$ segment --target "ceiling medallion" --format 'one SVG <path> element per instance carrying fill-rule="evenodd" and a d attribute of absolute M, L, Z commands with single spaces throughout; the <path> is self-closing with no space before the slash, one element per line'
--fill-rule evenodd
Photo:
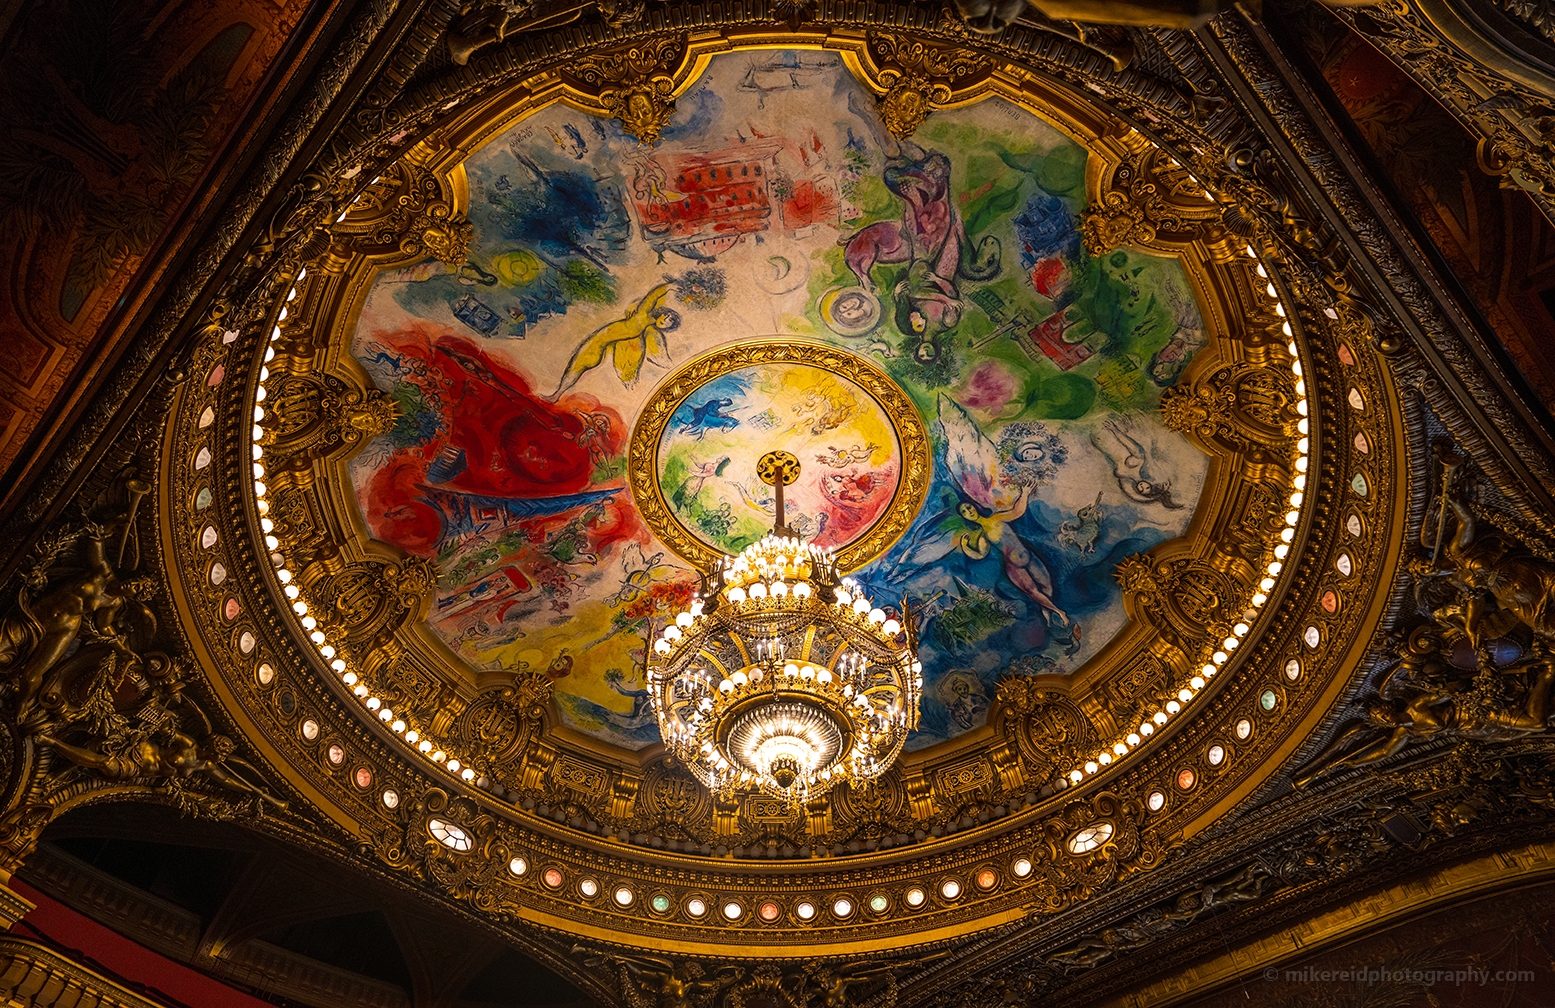
<path fill-rule="evenodd" d="M 929 491 L 933 467 L 926 425 L 908 393 L 877 364 L 849 350 L 792 335 L 744 339 L 705 352 L 665 378 L 644 402 L 632 432 L 626 474 L 636 508 L 655 537 L 694 568 L 708 571 L 765 534 L 773 503 L 767 494 L 739 494 L 745 507 L 732 513 L 703 501 L 698 486 L 721 481 L 741 485 L 758 463 L 760 432 L 780 437 L 791 454 L 814 461 L 788 490 L 786 523 L 795 535 L 834 552 L 840 567 L 854 572 L 889 551 L 918 518 Z"/>
<path fill-rule="evenodd" d="M 876 778 L 895 762 L 918 718 L 923 669 L 915 654 L 915 632 L 910 612 L 894 615 L 873 604 L 856 583 L 842 579 L 834 553 L 798 537 L 785 524 L 784 491 L 800 477 L 801 462 L 788 451 L 770 451 L 758 460 L 757 475 L 774 492 L 775 524 L 772 533 L 718 562 L 691 603 L 663 630 L 647 658 L 646 680 L 665 743 L 705 786 L 720 793 L 753 788 L 793 797 Z"/>

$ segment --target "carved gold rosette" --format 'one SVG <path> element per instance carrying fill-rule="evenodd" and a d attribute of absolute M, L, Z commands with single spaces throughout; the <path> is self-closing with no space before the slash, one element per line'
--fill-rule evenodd
<path fill-rule="evenodd" d="M 1221 809 L 1256 790 L 1322 719 L 1369 640 L 1384 606 L 1356 586 L 1388 582 L 1398 561 L 1404 456 L 1397 398 L 1359 315 L 1289 255 L 1274 199 L 1256 178 L 1170 156 L 1068 86 L 993 59 L 962 72 L 919 58 L 925 110 L 1000 96 L 1053 123 L 1089 150 L 1087 236 L 1095 250 L 1126 243 L 1182 259 L 1212 340 L 1163 406 L 1167 423 L 1211 455 L 1209 476 L 1189 532 L 1121 566 L 1129 624 L 1075 676 L 1012 678 L 1002 685 L 985 727 L 906 757 L 878 782 L 793 804 L 761 796 L 713 797 L 655 747 L 627 753 L 559 725 L 543 675 L 469 669 L 423 625 L 432 573 L 366 534 L 348 494 L 347 458 L 394 417 L 345 349 L 354 320 L 377 271 L 457 251 L 468 238 L 461 161 L 500 130 L 556 100 L 641 123 L 647 141 L 665 102 L 684 90 L 715 53 L 760 45 L 833 49 L 880 96 L 914 78 L 876 56 L 916 52 L 911 34 L 740 29 L 663 34 L 628 53 L 587 52 L 596 76 L 536 68 L 476 101 L 453 105 L 331 231 L 331 242 L 285 282 L 263 321 L 228 341 L 218 328 L 200 349 L 164 454 L 176 604 L 231 716 L 319 811 L 353 833 L 377 862 L 496 919 L 529 921 L 615 945 L 695 955 L 825 956 L 904 948 L 1063 909 L 1163 863 Z M 895 411 L 905 455 L 901 500 L 858 553 L 874 555 L 910 517 L 926 486 L 922 418 Z M 1094 773 L 1080 768 L 1185 691 L 1197 697 L 1184 715 Z M 284 428 L 263 427 L 263 498 L 250 478 L 257 389 L 286 400 Z M 1278 578 L 1267 571 L 1283 538 L 1289 553 Z"/>

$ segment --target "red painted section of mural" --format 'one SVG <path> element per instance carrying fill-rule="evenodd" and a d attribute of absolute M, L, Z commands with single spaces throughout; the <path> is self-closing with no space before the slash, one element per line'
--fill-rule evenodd
<path fill-rule="evenodd" d="M 535 394 L 529 376 L 447 328 L 419 325 L 398 331 L 373 333 L 373 341 L 390 351 L 437 418 L 437 433 L 423 445 L 403 446 L 370 481 L 366 515 L 375 536 L 416 554 L 430 555 L 453 525 L 468 523 L 473 531 L 527 517 L 507 505 L 518 498 L 563 499 L 587 489 L 598 464 L 624 452 L 627 427 L 618 413 L 590 395 L 568 394 L 555 404 Z M 612 506 L 590 523 L 595 543 L 630 537 L 636 530 L 630 508 Z"/>
<path fill-rule="evenodd" d="M 1067 319 L 1064 313 L 1060 312 L 1039 323 L 1021 342 L 1035 349 L 1050 359 L 1060 370 L 1067 371 L 1080 364 L 1093 355 L 1091 348 L 1082 343 L 1069 343 L 1064 338 L 1065 331 L 1076 324 L 1076 320 Z"/>
<path fill-rule="evenodd" d="M 121 935 L 14 878 L 7 884 L 37 907 L 10 930 L 19 937 L 37 939 L 68 956 L 72 960 L 152 1000 L 195 1008 L 272 1008 L 268 1004 L 153 951 Z"/>
<path fill-rule="evenodd" d="M 668 167 L 661 167 L 656 159 L 650 159 L 640 168 L 634 191 L 636 212 L 647 234 L 684 240 L 765 231 L 771 211 L 768 187 L 769 160 L 782 148 L 781 143 L 771 142 L 703 154 L 683 155 L 671 159 Z"/>

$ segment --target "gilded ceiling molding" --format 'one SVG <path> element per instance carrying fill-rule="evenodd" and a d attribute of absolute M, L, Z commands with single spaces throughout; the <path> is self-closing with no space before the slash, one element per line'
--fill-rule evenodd
<path fill-rule="evenodd" d="M 1377 341 L 1399 383 L 1420 396 L 1503 499 L 1500 521 L 1514 523 L 1527 534 L 1542 538 L 1555 536 L 1555 508 L 1549 488 L 1555 486 L 1555 471 L 1546 433 L 1511 402 L 1507 384 L 1487 371 L 1486 357 L 1474 351 L 1472 327 L 1432 293 L 1436 285 L 1414 274 L 1400 248 L 1405 243 L 1377 219 L 1355 182 L 1334 159 L 1332 149 L 1286 88 L 1265 87 L 1259 95 L 1295 157 L 1299 158 L 1332 208 L 1299 221 L 1301 240 L 1288 245 L 1292 255 L 1323 275 L 1340 322 Z M 1279 75 L 1253 29 L 1219 20 L 1212 27 L 1222 52 L 1247 79 L 1271 80 Z M 1346 233 L 1366 252 L 1366 259 L 1336 270 L 1330 265 Z M 1249 166 L 1268 165 L 1276 155 L 1266 150 L 1251 161 Z"/>
<path fill-rule="evenodd" d="M 214 297 L 210 287 L 225 261 L 294 162 L 348 82 L 359 68 L 400 6 L 395 0 L 374 0 L 341 31 L 341 39 L 270 143 L 265 157 L 258 159 L 237 188 L 237 195 L 222 208 L 222 219 L 204 240 L 155 313 L 128 344 L 128 351 L 115 365 L 112 378 L 32 484 L 25 506 L 7 518 L 11 532 L 35 534 L 37 522 L 56 512 L 62 491 L 76 486 L 85 460 L 102 450 L 119 409 L 143 395 L 148 373 L 169 355 L 169 345 L 181 335 L 186 338 L 196 312 L 218 321 L 235 315 L 230 306 L 244 303 L 245 287 L 259 279 L 254 275 L 227 280 L 224 295 Z"/>
<path fill-rule="evenodd" d="M 992 63 L 951 47 L 937 47 L 908 39 L 893 33 L 879 32 L 870 37 L 870 64 L 874 69 L 874 84 L 885 91 L 878 99 L 881 118 L 889 132 L 898 139 L 907 139 L 920 127 L 931 108 L 948 104 L 956 92 L 988 75 L 993 67 Z"/>
<path fill-rule="evenodd" d="M 583 86 L 573 88 L 574 100 L 584 104 L 587 111 L 617 119 L 625 132 L 647 148 L 657 144 L 662 130 L 668 126 L 675 109 L 674 94 L 688 83 L 692 73 L 676 74 L 683 68 L 690 70 L 684 59 L 686 39 L 681 36 L 660 39 L 619 51 L 585 58 L 569 65 L 563 73 Z"/>
<path fill-rule="evenodd" d="M 1506 175 L 1509 183 L 1525 189 L 1546 215 L 1555 218 L 1555 67 L 1512 49 L 1469 18 L 1456 0 L 1393 0 L 1364 8 L 1337 7 L 1334 14 L 1391 57 L 1393 61 L 1454 115 L 1471 135 L 1481 138 L 1481 167 Z"/>

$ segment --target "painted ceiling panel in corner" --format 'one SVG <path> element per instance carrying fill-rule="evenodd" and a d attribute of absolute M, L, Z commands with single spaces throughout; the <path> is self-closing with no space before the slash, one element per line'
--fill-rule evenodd
<path fill-rule="evenodd" d="M 1119 560 L 1184 532 L 1204 481 L 1208 459 L 1156 419 L 1157 402 L 1207 340 L 1188 282 L 1176 262 L 1122 251 L 1094 259 L 1081 248 L 1076 216 L 1084 205 L 1084 150 L 1002 98 L 933 115 L 911 142 L 897 143 L 882 130 L 871 97 L 832 53 L 767 52 L 721 56 L 688 92 L 658 148 L 643 149 L 615 123 L 554 105 L 501 134 L 466 163 L 476 237 L 469 264 L 456 271 L 435 261 L 379 275 L 361 315 L 352 350 L 376 383 L 399 403 L 399 423 L 355 458 L 352 474 L 363 515 L 376 537 L 436 561 L 439 585 L 430 624 L 471 667 L 546 669 L 568 724 L 634 750 L 658 740 L 640 669 L 649 621 L 689 598 L 696 577 L 636 508 L 625 475 L 629 438 L 643 406 L 673 371 L 712 349 L 755 337 L 787 335 L 841 349 L 888 374 L 919 413 L 932 441 L 933 483 L 906 533 L 856 575 L 879 599 L 909 599 L 921 616 L 926 685 L 918 749 L 981 725 L 1000 675 L 1072 672 L 1116 633 L 1126 619 L 1113 571 Z M 839 547 L 863 532 L 891 501 L 904 455 L 884 406 L 854 382 L 814 367 L 770 365 L 711 376 L 682 399 L 656 448 L 655 478 L 673 520 L 703 542 L 736 551 L 772 522 L 771 491 L 754 477 L 754 459 L 770 447 L 794 450 L 805 468 L 789 516 L 806 535 Z"/>
<path fill-rule="evenodd" d="M 1527 193 L 1502 176 L 1488 175 L 1474 139 L 1456 119 L 1370 41 L 1321 8 L 1302 7 L 1283 12 L 1295 41 L 1305 50 L 1403 202 L 1459 280 L 1544 409 L 1555 411 L 1555 359 L 1544 350 L 1555 341 L 1555 229 Z"/>

